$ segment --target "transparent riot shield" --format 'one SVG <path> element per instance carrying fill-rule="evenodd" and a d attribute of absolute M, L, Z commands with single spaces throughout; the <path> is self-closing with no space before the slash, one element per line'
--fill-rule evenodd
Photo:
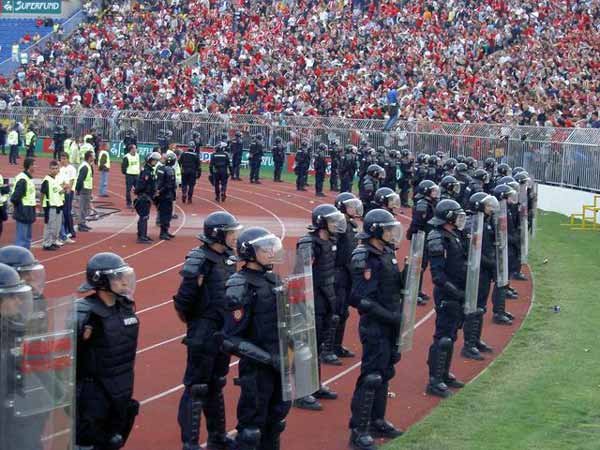
<path fill-rule="evenodd" d="M 496 283 L 498 287 L 503 287 L 507 286 L 509 282 L 508 277 L 508 230 L 507 201 L 502 199 L 499 203 L 499 211 L 494 215 L 495 221 L 496 254 L 496 271 L 497 269 Z"/>
<path fill-rule="evenodd" d="M 318 390 L 320 386 L 318 367 L 318 358 L 316 334 L 312 268 L 312 254 L 310 246 L 303 246 L 295 252 L 287 253 L 281 268 L 281 279 L 282 283 L 278 291 L 278 329 L 280 345 L 281 377 L 284 401 L 291 401 L 311 394 Z"/>
<path fill-rule="evenodd" d="M 480 269 L 484 220 L 484 212 L 479 212 L 471 216 L 471 222 L 468 259 L 467 275 L 465 293 L 465 297 L 464 312 L 466 315 L 474 313 L 477 309 L 477 300 L 479 287 Z"/>
<path fill-rule="evenodd" d="M 74 298 L 70 297 L 47 299 L 45 329 L 40 329 L 40 321 L 36 317 L 17 325 L 2 321 L 0 341 L 2 348 L 2 354 L 0 360 L 1 405 L 0 416 L 0 449 L 23 450 L 39 449 L 48 450 L 68 450 L 72 448 L 73 440 L 74 389 L 75 383 L 74 362 L 76 341 L 74 328 L 73 311 Z"/>
<path fill-rule="evenodd" d="M 402 319 L 400 331 L 398 338 L 398 346 L 401 353 L 412 349 L 416 311 L 417 300 L 419 292 L 421 269 L 425 239 L 425 231 L 420 231 L 413 235 L 409 252 L 406 273 L 405 286 L 403 300 Z"/>
<path fill-rule="evenodd" d="M 538 183 L 534 181 L 531 188 L 532 190 L 532 207 L 530 212 L 531 222 L 530 231 L 532 239 L 535 239 L 537 231 L 537 215 L 538 193 Z"/>
<path fill-rule="evenodd" d="M 521 252 L 521 264 L 526 264 L 528 260 L 529 240 L 529 230 L 528 191 L 528 184 L 521 184 L 519 194 L 519 208 Z"/>

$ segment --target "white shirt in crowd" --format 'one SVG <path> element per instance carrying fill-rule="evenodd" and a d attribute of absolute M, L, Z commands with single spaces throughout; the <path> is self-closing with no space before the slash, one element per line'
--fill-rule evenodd
<path fill-rule="evenodd" d="M 66 166 L 61 166 L 59 170 L 58 180 L 61 185 L 68 182 L 71 186 L 71 190 L 75 188 L 74 184 L 77 176 L 77 172 L 74 166 L 70 164 Z"/>

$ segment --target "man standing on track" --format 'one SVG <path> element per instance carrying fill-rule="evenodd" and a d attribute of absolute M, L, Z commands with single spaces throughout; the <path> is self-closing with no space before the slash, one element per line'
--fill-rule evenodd
<path fill-rule="evenodd" d="M 199 439 L 201 415 L 204 411 L 208 433 L 208 448 L 212 450 L 226 450 L 231 442 L 227 436 L 223 390 L 229 368 L 230 356 L 221 351 L 221 344 L 215 335 L 223 329 L 225 310 L 225 288 L 228 278 L 235 273 L 236 265 L 234 251 L 238 232 L 241 228 L 235 217 L 226 212 L 213 212 L 206 217 L 203 227 L 203 233 L 198 236 L 204 245 L 192 249 L 187 255 L 181 273 L 182 279 L 177 293 L 173 298 L 177 314 L 188 328 L 184 342 L 187 348 L 187 364 L 183 382 L 185 388 L 179 404 L 178 420 L 181 430 L 181 438 L 184 450 L 199 450 Z"/>
<path fill-rule="evenodd" d="M 155 197 L 156 189 L 154 167 L 161 160 L 161 156 L 159 152 L 154 152 L 146 157 L 146 163 L 142 172 L 136 183 L 135 190 L 137 197 L 134 202 L 135 209 L 138 215 L 137 232 L 137 243 L 146 244 L 152 242 L 152 239 L 148 237 L 147 231 L 148 227 L 148 222 L 152 201 Z"/>
<path fill-rule="evenodd" d="M 326 156 L 326 152 L 327 148 L 325 144 L 319 144 L 318 151 L 315 156 L 314 160 L 315 180 L 315 195 L 319 197 L 323 197 L 327 196 L 323 193 L 323 187 L 326 175 L 327 163 Z"/>
<path fill-rule="evenodd" d="M 108 181 L 110 170 L 111 161 L 110 160 L 110 153 L 105 149 L 103 149 L 98 152 L 98 167 L 100 175 L 99 197 L 109 197 L 107 192 L 108 186 Z"/>
<path fill-rule="evenodd" d="M 62 151 L 60 154 L 60 166 L 58 178 L 59 182 L 63 189 L 64 194 L 63 217 L 60 238 L 64 243 L 70 244 L 75 243 L 74 239 L 76 236 L 73 220 L 72 206 L 73 204 L 75 184 L 77 173 L 76 169 L 70 164 L 68 155 Z"/>
<path fill-rule="evenodd" d="M 125 194 L 126 198 L 126 206 L 128 209 L 132 209 L 131 189 L 135 189 L 141 171 L 140 158 L 138 153 L 136 144 L 130 144 L 128 148 L 128 152 L 124 157 L 122 161 L 121 168 L 122 173 L 125 175 L 126 186 L 126 190 Z"/>
<path fill-rule="evenodd" d="M 275 137 L 275 144 L 272 148 L 271 151 L 274 163 L 274 182 L 282 182 L 281 177 L 283 167 L 285 160 L 286 151 L 284 146 L 283 146 L 281 137 Z"/>
<path fill-rule="evenodd" d="M 263 139 L 262 135 L 258 134 L 258 135 L 254 137 L 249 149 L 250 178 L 250 182 L 256 184 L 260 184 L 260 170 L 261 166 L 262 158 L 264 154 Z"/>
<path fill-rule="evenodd" d="M 32 237 L 32 225 L 36 219 L 36 190 L 33 181 L 33 175 L 35 171 L 35 159 L 31 158 L 25 158 L 24 163 L 24 170 L 15 177 L 13 188 L 11 195 L 10 200 L 13 205 L 13 216 L 16 222 L 16 232 L 15 245 L 30 249 Z"/>
<path fill-rule="evenodd" d="M 306 187 L 308 174 L 310 163 L 310 156 L 308 146 L 308 142 L 303 141 L 301 145 L 297 150 L 295 156 L 295 166 L 294 171 L 296 175 L 296 189 L 299 191 L 306 191 Z"/>
<path fill-rule="evenodd" d="M 179 162 L 182 172 L 182 181 L 181 185 L 182 197 L 182 202 L 191 204 L 194 192 L 196 182 L 200 177 L 202 172 L 201 161 L 197 153 L 194 149 L 193 145 L 190 145 L 181 155 L 179 158 Z"/>
<path fill-rule="evenodd" d="M 218 143 L 216 150 L 210 157 L 209 169 L 211 182 L 214 186 L 215 198 L 215 202 L 225 202 L 228 178 L 232 172 L 231 161 L 230 163 L 229 155 L 225 152 L 226 144 L 224 143 Z"/>
<path fill-rule="evenodd" d="M 162 240 L 170 240 L 176 236 L 169 232 L 170 224 L 173 213 L 173 203 L 176 197 L 176 183 L 175 172 L 173 167 L 176 162 L 176 157 L 173 152 L 167 151 L 165 160 L 165 164 L 160 165 L 156 171 L 156 194 L 155 201 L 157 206 L 160 226 L 160 234 L 159 238 Z"/>
<path fill-rule="evenodd" d="M 229 145 L 229 150 L 231 155 L 232 161 L 232 168 L 233 172 L 232 175 L 232 180 L 241 180 L 240 175 L 240 168 L 242 159 L 243 151 L 243 147 L 242 136 L 241 132 L 237 131 L 234 139 Z"/>
<path fill-rule="evenodd" d="M 92 194 L 93 188 L 93 170 L 92 165 L 94 161 L 94 150 L 88 150 L 84 156 L 84 161 L 79 165 L 75 190 L 79 198 L 79 214 L 78 231 L 83 232 L 91 231 L 91 228 L 87 226 L 86 221 L 91 209 Z"/>

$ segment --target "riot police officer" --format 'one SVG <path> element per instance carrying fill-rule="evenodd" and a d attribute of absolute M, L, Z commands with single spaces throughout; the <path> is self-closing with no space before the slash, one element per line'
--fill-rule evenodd
<path fill-rule="evenodd" d="M 281 137 L 277 136 L 275 139 L 275 144 L 271 149 L 274 165 L 274 182 L 284 182 L 281 178 L 282 170 L 285 162 L 285 158 L 286 152 Z"/>
<path fill-rule="evenodd" d="M 202 173 L 201 160 L 194 148 L 194 142 L 192 142 L 179 158 L 179 162 L 182 174 L 181 186 L 182 196 L 182 202 L 191 204 L 194 192 L 196 182 L 200 178 Z"/>
<path fill-rule="evenodd" d="M 456 201 L 460 204 L 465 206 L 468 201 L 469 196 L 468 193 L 468 187 L 472 180 L 468 173 L 468 166 L 464 163 L 458 163 L 455 168 L 455 177 L 460 185 L 460 192 L 458 195 Z"/>
<path fill-rule="evenodd" d="M 225 285 L 228 279 L 235 271 L 234 253 L 238 231 L 242 228 L 235 217 L 226 212 L 214 212 L 207 216 L 203 225 L 203 233 L 198 236 L 204 245 L 192 249 L 187 255 L 181 272 L 182 280 L 173 301 L 178 315 L 187 327 L 186 337 L 183 341 L 187 348 L 187 364 L 183 381 L 185 388 L 179 404 L 178 422 L 181 428 L 181 436 L 184 450 L 199 450 L 199 429 L 202 410 L 206 417 L 208 433 L 208 448 L 224 450 L 228 444 L 223 391 L 229 369 L 230 357 L 221 351 L 221 344 L 215 334 L 221 331 L 224 325 L 225 305 Z"/>
<path fill-rule="evenodd" d="M 66 140 L 66 128 L 62 124 L 58 124 L 54 127 L 53 134 L 53 142 L 54 146 L 53 155 L 53 159 L 58 161 L 61 153 L 62 154 L 64 141 Z"/>
<path fill-rule="evenodd" d="M 419 231 L 424 231 L 426 235 L 431 231 L 432 227 L 430 221 L 434 216 L 434 211 L 440 195 L 439 188 L 432 180 L 423 180 L 416 189 L 417 194 L 415 198 L 416 202 L 413 208 L 411 223 L 406 236 L 408 240 L 412 240 L 412 236 Z M 422 291 L 423 274 L 428 264 L 427 246 L 424 250 L 422 261 L 422 271 L 420 280 L 419 291 L 418 304 L 423 305 L 431 298 Z"/>
<path fill-rule="evenodd" d="M 374 198 L 375 193 L 379 187 L 381 182 L 385 177 L 385 172 L 383 168 L 376 164 L 372 164 L 367 168 L 366 175 L 360 180 L 359 189 L 359 197 L 363 204 L 365 214 L 373 208 L 372 202 Z"/>
<path fill-rule="evenodd" d="M 345 233 L 338 234 L 337 239 L 337 245 L 335 265 L 335 291 L 337 308 L 340 319 L 336 332 L 334 343 L 334 351 L 337 356 L 341 358 L 346 358 L 353 357 L 354 353 L 342 346 L 343 342 L 346 324 L 349 314 L 350 296 L 352 279 L 351 275 L 350 264 L 351 256 L 358 243 L 356 235 L 358 228 L 355 220 L 363 217 L 363 207 L 362 202 L 353 194 L 348 192 L 344 192 L 337 195 L 335 201 L 335 207 L 345 216 L 347 224 Z"/>
<path fill-rule="evenodd" d="M 173 212 L 173 203 L 176 197 L 176 183 L 175 172 L 173 167 L 176 161 L 176 155 L 172 152 L 168 150 L 165 160 L 165 164 L 160 165 L 156 171 L 156 193 L 155 202 L 157 206 L 160 226 L 160 233 L 159 238 L 162 240 L 170 240 L 176 236 L 170 233 L 169 230 Z"/>
<path fill-rule="evenodd" d="M 428 163 L 429 155 L 421 153 L 417 155 L 415 173 L 413 180 L 413 204 L 416 199 L 417 192 L 417 188 L 421 181 L 425 180 L 427 176 L 428 170 Z"/>
<path fill-rule="evenodd" d="M 283 400 L 279 358 L 279 342 L 276 291 L 281 285 L 281 280 L 272 272 L 273 264 L 279 260 L 282 249 L 281 240 L 262 227 L 251 227 L 241 232 L 237 240 L 237 253 L 243 264 L 242 269 L 230 277 L 226 284 L 225 295 L 228 311 L 225 316 L 224 341 L 223 346 L 226 351 L 240 357 L 238 386 L 242 387 L 237 409 L 238 420 L 236 442 L 236 450 L 280 449 L 280 436 L 286 427 L 285 419 L 291 407 L 290 402 Z"/>
<path fill-rule="evenodd" d="M 368 171 L 368 168 L 373 165 L 377 165 L 377 154 L 375 149 L 371 148 L 367 148 L 362 151 L 360 157 L 358 170 L 359 182 L 359 189 L 360 191 L 360 186 Z"/>
<path fill-rule="evenodd" d="M 318 150 L 314 158 L 315 184 L 315 195 L 319 197 L 325 197 L 325 194 L 323 192 L 323 187 L 326 174 L 327 165 L 326 154 L 327 149 L 326 145 L 321 143 L 318 148 Z"/>
<path fill-rule="evenodd" d="M 160 153 L 154 152 L 146 157 L 145 165 L 137 181 L 135 189 L 136 198 L 134 202 L 135 211 L 138 215 L 137 232 L 137 243 L 146 244 L 152 242 L 152 239 L 148 237 L 148 220 L 152 202 L 156 193 L 156 187 L 154 169 L 156 165 L 161 159 Z"/>
<path fill-rule="evenodd" d="M 487 300 L 489 296 L 491 284 L 496 275 L 496 244 L 494 220 L 494 215 L 499 209 L 498 199 L 483 192 L 478 192 L 471 196 L 469 202 L 469 211 L 470 215 L 467 219 L 466 229 L 470 232 L 472 228 L 473 216 L 481 212 L 484 214 L 483 232 L 482 236 L 480 268 L 477 301 L 477 310 L 472 314 L 466 315 L 464 323 L 464 344 L 461 354 L 465 358 L 477 360 L 483 360 L 482 352 L 488 353 L 492 352 L 492 348 L 481 339 L 483 326 L 483 319 L 487 309 Z"/>
<path fill-rule="evenodd" d="M 426 180 L 430 180 L 437 184 L 440 181 L 438 177 L 439 177 L 438 157 L 434 155 L 430 155 L 427 161 L 427 169 L 426 174 L 424 178 Z"/>
<path fill-rule="evenodd" d="M 136 128 L 130 127 L 126 129 L 125 129 L 122 134 L 123 136 L 122 140 L 123 144 L 123 148 L 128 149 L 132 144 L 137 146 L 137 133 L 135 129 Z"/>
<path fill-rule="evenodd" d="M 8 245 L 0 248 L 0 262 L 9 266 L 16 270 L 25 284 L 31 287 L 33 306 L 28 322 L 28 329 L 38 332 L 44 332 L 47 328 L 47 311 L 48 305 L 43 293 L 45 287 L 46 273 L 44 266 L 37 260 L 31 251 L 23 247 L 12 245 Z"/>
<path fill-rule="evenodd" d="M 233 173 L 229 156 L 225 151 L 225 145 L 221 143 L 216 146 L 216 151 L 211 155 L 210 159 L 209 168 L 211 184 L 213 184 L 215 195 L 215 202 L 225 202 L 226 198 L 227 185 L 229 176 Z"/>
<path fill-rule="evenodd" d="M 397 167 L 396 150 L 390 150 L 387 155 L 383 160 L 384 164 L 383 167 L 386 173 L 385 179 L 383 181 L 381 186 L 387 187 L 395 191 L 397 182 Z"/>
<path fill-rule="evenodd" d="M 241 132 L 237 131 L 236 130 L 234 140 L 230 142 L 229 147 L 230 152 L 232 160 L 232 180 L 241 180 L 240 175 L 240 168 L 242 159 L 243 151 L 243 147 L 242 136 Z"/>
<path fill-rule="evenodd" d="M 313 258 L 313 285 L 315 309 L 315 319 L 317 339 L 320 360 L 326 364 L 341 365 L 341 361 L 334 352 L 334 343 L 336 330 L 340 320 L 338 313 L 339 309 L 335 289 L 335 268 L 337 244 L 337 235 L 345 233 L 347 223 L 345 217 L 335 206 L 324 204 L 314 208 L 311 215 L 311 223 L 308 234 L 300 238 L 297 244 L 298 252 L 304 251 L 305 247 L 310 247 Z M 305 409 L 320 410 L 321 406 L 317 399 L 336 399 L 338 395 L 323 386 L 314 395 L 301 398 L 295 401 L 294 406 Z"/>
<path fill-rule="evenodd" d="M 436 318 L 434 338 L 429 350 L 428 362 L 429 370 L 429 382 L 426 389 L 428 394 L 443 397 L 448 397 L 452 394 L 448 387 L 462 388 L 464 384 L 456 379 L 450 372 L 454 343 L 457 337 L 457 333 L 464 320 L 464 305 L 468 258 L 467 243 L 466 235 L 462 233 L 466 220 L 465 212 L 455 200 L 442 200 L 435 206 L 435 215 L 431 222 L 434 228 L 427 237 L 427 248 L 431 266 L 431 273 L 434 285 L 434 297 L 436 308 Z"/>
<path fill-rule="evenodd" d="M 485 192 L 485 188 L 490 181 L 488 172 L 483 169 L 476 169 L 473 173 L 471 177 L 471 181 L 469 185 L 466 193 L 469 197 L 476 193 L 481 192 Z"/>
<path fill-rule="evenodd" d="M 341 192 L 352 192 L 353 182 L 356 171 L 356 154 L 357 148 L 351 145 L 345 146 L 344 155 L 340 161 L 340 177 L 341 183 L 340 188 Z"/>
<path fill-rule="evenodd" d="M 249 150 L 250 178 L 250 183 L 260 184 L 260 170 L 261 166 L 262 158 L 264 154 L 263 139 L 262 135 L 258 134 L 259 135 L 254 136 L 250 145 Z"/>
<path fill-rule="evenodd" d="M 389 187 L 380 187 L 376 192 L 373 200 L 373 204 L 374 208 L 386 210 L 395 216 L 401 208 L 400 196 Z"/>
<path fill-rule="evenodd" d="M 443 171 L 443 176 L 454 176 L 455 172 L 455 168 L 458 163 L 457 163 L 456 159 L 452 158 L 448 158 L 445 162 L 444 160 L 442 167 Z"/>
<path fill-rule="evenodd" d="M 337 140 L 333 140 L 329 148 L 330 152 L 329 153 L 331 163 L 330 164 L 330 191 L 335 192 L 339 190 L 340 167 L 341 159 L 340 148 Z"/>
<path fill-rule="evenodd" d="M 158 134 L 157 141 L 161 154 L 165 154 L 169 149 L 171 140 L 173 134 L 171 130 L 165 129 L 161 129 Z"/>
<path fill-rule="evenodd" d="M 299 191 L 306 191 L 305 187 L 307 183 L 308 174 L 310 163 L 310 157 L 308 143 L 309 142 L 303 141 L 301 145 L 297 150 L 295 157 L 295 166 L 294 171 L 296 175 L 296 189 Z"/>
<path fill-rule="evenodd" d="M 400 167 L 401 177 L 398 184 L 400 189 L 401 205 L 403 207 L 409 207 L 408 199 L 409 197 L 409 193 L 414 175 L 414 160 L 409 150 L 403 148 L 400 152 L 399 169 Z"/>
<path fill-rule="evenodd" d="M 95 292 L 76 301 L 77 358 L 76 445 L 104 449 L 119 449 L 125 445 L 139 410 L 139 403 L 132 398 L 134 383 L 134 366 L 138 340 L 139 320 L 135 313 L 133 297 L 136 282 L 134 270 L 118 255 L 106 252 L 93 255 L 86 265 L 86 281 L 80 288 L 80 292 Z"/>
<path fill-rule="evenodd" d="M 501 163 L 496 166 L 496 175 L 494 181 L 493 179 L 494 183 L 495 186 L 499 184 L 501 184 L 500 181 L 503 177 L 511 176 L 512 169 L 509 165 L 505 163 Z"/>
<path fill-rule="evenodd" d="M 395 376 L 394 365 L 401 359 L 398 343 L 402 314 L 402 297 L 403 282 L 396 258 L 396 247 L 402 239 L 402 226 L 387 210 L 373 209 L 365 215 L 362 233 L 357 234 L 362 243 L 352 253 L 352 285 L 351 302 L 360 312 L 360 338 L 363 348 L 361 370 L 352 399 L 350 424 L 351 434 L 350 441 L 352 448 L 359 450 L 376 450 L 373 437 L 395 438 L 403 433 L 385 419 L 389 381 Z"/>
<path fill-rule="evenodd" d="M 460 184 L 453 175 L 447 175 L 443 177 L 439 185 L 440 189 L 440 199 L 448 199 L 457 200 L 460 194 L 461 189 Z"/>
<path fill-rule="evenodd" d="M 467 170 L 468 175 L 472 177 L 475 172 L 478 168 L 478 164 L 477 160 L 473 157 L 470 156 L 465 159 L 465 164 L 467 165 L 468 171 Z"/>

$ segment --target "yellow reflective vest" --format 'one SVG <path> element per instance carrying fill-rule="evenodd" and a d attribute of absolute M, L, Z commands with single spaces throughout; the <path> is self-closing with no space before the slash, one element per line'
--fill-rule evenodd
<path fill-rule="evenodd" d="M 25 138 L 25 144 L 26 146 L 35 145 L 35 140 L 37 136 L 36 137 L 36 133 L 30 130 L 26 133 Z"/>
<path fill-rule="evenodd" d="M 9 132 L 7 138 L 7 145 L 11 146 L 16 145 L 18 145 L 19 141 L 19 135 L 17 131 L 15 130 L 13 130 Z"/>
<path fill-rule="evenodd" d="M 91 166 L 85 161 L 84 161 L 79 166 L 77 174 L 78 178 L 83 167 L 87 167 L 88 168 L 86 178 L 84 179 L 83 186 L 84 189 L 91 190 L 93 189 L 93 174 Z"/>
<path fill-rule="evenodd" d="M 30 206 L 35 207 L 36 203 L 36 196 L 35 198 L 36 191 L 35 186 L 32 179 L 28 175 L 22 172 L 15 177 L 14 184 L 12 188 L 11 195 L 14 193 L 14 190 L 18 182 L 23 178 L 26 182 L 26 192 L 23 197 L 21 202 L 23 206 Z"/>
<path fill-rule="evenodd" d="M 4 195 L 0 194 L 0 207 L 4 205 L 8 199 L 8 194 Z M 0 188 L 4 186 L 4 179 L 2 175 L 0 173 Z"/>
<path fill-rule="evenodd" d="M 128 161 L 127 169 L 126 170 L 126 174 L 131 175 L 139 175 L 141 171 L 140 168 L 140 158 L 139 153 L 134 154 L 136 155 L 130 155 L 132 154 L 128 153 L 124 156 Z"/>
<path fill-rule="evenodd" d="M 56 178 L 48 175 L 42 180 L 48 183 L 48 195 L 44 199 L 42 206 L 45 207 L 59 207 L 63 206 L 64 202 L 64 193 L 61 186 Z"/>

